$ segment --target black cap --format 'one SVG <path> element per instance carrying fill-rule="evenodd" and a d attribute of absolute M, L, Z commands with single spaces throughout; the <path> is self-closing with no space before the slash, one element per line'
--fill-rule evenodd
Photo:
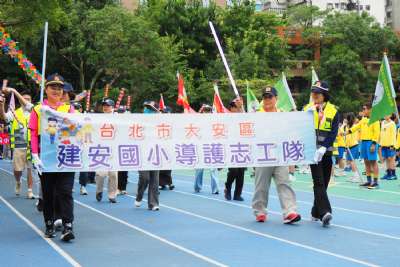
<path fill-rule="evenodd" d="M 325 81 L 317 81 L 312 87 L 311 91 L 314 93 L 328 93 L 329 91 L 329 87 L 327 82 Z"/>
<path fill-rule="evenodd" d="M 263 98 L 267 96 L 270 96 L 271 95 L 276 97 L 278 95 L 277 90 L 273 87 L 266 87 L 263 92 L 262 96 Z"/>
<path fill-rule="evenodd" d="M 46 80 L 46 86 L 51 85 L 57 84 L 63 86 L 65 82 L 64 78 L 60 75 L 58 73 L 54 73 L 56 74 L 49 75 Z"/>
<path fill-rule="evenodd" d="M 124 106 L 120 106 L 117 111 L 117 113 L 125 113 L 126 112 L 126 108 Z"/>
<path fill-rule="evenodd" d="M 73 90 L 73 88 L 71 84 L 67 82 L 65 82 L 63 86 L 63 91 L 66 92 L 72 92 Z"/>
<path fill-rule="evenodd" d="M 199 112 L 200 113 L 211 113 L 213 110 L 212 106 L 211 106 L 207 104 L 203 104 L 200 109 Z"/>
<path fill-rule="evenodd" d="M 102 104 L 103 106 L 105 105 L 114 107 L 115 103 L 114 100 L 113 100 L 110 98 L 105 98 L 102 100 Z"/>
<path fill-rule="evenodd" d="M 83 108 L 81 103 L 77 102 L 71 102 L 71 103 L 74 108 L 74 109 L 78 110 Z"/>

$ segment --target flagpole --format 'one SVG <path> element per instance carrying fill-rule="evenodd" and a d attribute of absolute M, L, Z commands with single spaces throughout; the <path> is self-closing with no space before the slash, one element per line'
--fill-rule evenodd
<path fill-rule="evenodd" d="M 220 54 L 224 65 L 228 75 L 228 77 L 235 93 L 236 97 L 239 97 L 239 93 L 232 75 L 229 67 L 225 56 L 219 40 L 214 27 L 211 21 L 209 21 L 209 25 L 211 29 L 213 37 L 214 37 L 216 43 Z"/>
<path fill-rule="evenodd" d="M 40 103 L 44 102 L 43 101 L 44 93 L 45 77 L 46 63 L 47 45 L 48 27 L 48 23 L 46 20 L 45 24 L 44 37 L 43 51 L 42 68 L 42 75 L 41 86 L 40 99 Z"/>

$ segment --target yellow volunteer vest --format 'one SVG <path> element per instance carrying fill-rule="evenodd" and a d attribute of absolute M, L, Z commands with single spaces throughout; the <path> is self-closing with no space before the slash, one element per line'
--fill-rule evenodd
<path fill-rule="evenodd" d="M 323 111 L 323 118 L 321 122 L 320 123 L 318 113 L 314 108 L 313 112 L 314 120 L 314 124 L 316 132 L 317 138 L 317 146 L 320 147 L 321 145 L 325 140 L 327 136 L 332 129 L 332 125 L 333 121 L 334 118 L 337 113 L 337 109 L 334 105 L 329 102 L 327 102 Z M 311 104 L 306 105 L 303 110 L 307 110 L 313 107 L 314 103 L 309 103 Z M 329 148 L 328 147 L 328 151 L 333 151 L 333 146 Z"/>
<path fill-rule="evenodd" d="M 38 126 L 37 131 L 38 129 L 38 135 L 40 135 L 40 130 L 41 130 L 40 126 L 41 114 L 41 108 L 42 104 L 38 104 L 34 107 L 34 111 L 36 112 L 38 119 Z M 69 113 L 69 112 L 71 108 L 70 104 L 65 104 L 65 103 L 61 105 L 56 109 L 56 111 L 64 113 Z"/>
<path fill-rule="evenodd" d="M 27 131 L 28 122 L 29 120 L 29 116 L 25 116 L 24 112 L 22 108 L 18 108 L 14 113 L 16 118 L 12 121 L 10 134 L 11 134 L 10 140 L 11 144 L 11 148 L 14 149 L 15 147 L 15 131 L 20 129 L 20 123 L 26 129 L 27 133 L 27 137 L 28 145 L 30 140 L 30 135 L 29 131 Z"/>

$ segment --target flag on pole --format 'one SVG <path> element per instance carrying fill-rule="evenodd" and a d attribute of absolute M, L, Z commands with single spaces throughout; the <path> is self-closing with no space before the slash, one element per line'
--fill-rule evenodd
<path fill-rule="evenodd" d="M 282 71 L 282 78 L 276 83 L 274 87 L 278 92 L 278 99 L 277 108 L 283 111 L 287 112 L 292 110 L 296 110 L 296 105 L 293 98 L 288 85 L 285 74 Z"/>
<path fill-rule="evenodd" d="M 9 105 L 8 111 L 11 111 L 13 113 L 15 110 L 15 101 L 14 92 L 12 92 L 10 100 Z"/>
<path fill-rule="evenodd" d="M 188 100 L 185 87 L 184 86 L 184 81 L 182 75 L 179 74 L 179 72 L 177 73 L 178 83 L 178 98 L 177 103 L 178 105 L 183 107 L 184 109 L 184 113 L 196 113 L 196 111 L 191 108 L 189 103 Z"/>
<path fill-rule="evenodd" d="M 217 85 L 218 84 L 214 83 L 214 91 L 213 108 L 214 112 L 219 113 L 229 113 L 230 111 L 224 106 L 221 98 L 219 94 L 219 90 Z"/>
<path fill-rule="evenodd" d="M 246 81 L 246 85 L 247 87 L 246 91 L 247 107 L 247 111 L 248 113 L 253 112 L 257 112 L 257 111 L 259 108 L 260 104 L 253 92 L 249 87 L 249 85 L 248 81 Z"/>
<path fill-rule="evenodd" d="M 318 81 L 319 81 L 318 75 L 317 74 L 313 66 L 311 68 L 312 70 L 312 74 L 311 87 Z M 312 97 L 310 92 L 309 104 L 310 103 L 312 103 Z"/>
<path fill-rule="evenodd" d="M 164 110 L 165 109 L 165 105 L 164 101 L 163 96 L 164 95 L 160 94 L 159 106 L 159 110 Z"/>
<path fill-rule="evenodd" d="M 370 115 L 369 124 L 371 124 L 381 119 L 394 113 L 398 113 L 395 99 L 396 95 L 394 89 L 391 73 L 390 67 L 386 53 L 385 53 L 381 64 L 373 102 L 372 105 L 372 110 Z"/>

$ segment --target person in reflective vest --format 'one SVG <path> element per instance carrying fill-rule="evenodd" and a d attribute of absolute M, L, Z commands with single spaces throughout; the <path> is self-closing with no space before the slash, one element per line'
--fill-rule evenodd
<path fill-rule="evenodd" d="M 337 108 L 329 102 L 330 97 L 328 83 L 317 81 L 312 87 L 312 98 L 313 102 L 304 107 L 304 110 L 313 112 L 317 148 L 314 157 L 315 164 L 310 165 L 313 180 L 314 200 L 314 204 L 311 211 L 311 214 L 314 221 L 321 221 L 324 227 L 329 226 L 332 218 L 332 211 L 327 192 L 332 170 L 332 156 L 334 149 L 333 144 L 338 133 L 339 121 Z"/>
<path fill-rule="evenodd" d="M 46 106 L 59 112 L 66 113 L 74 113 L 74 108 L 70 105 L 62 102 L 63 89 L 64 81 L 63 77 L 57 74 L 54 74 L 47 77 L 45 89 L 46 97 L 43 102 L 35 106 L 31 114 L 29 122 L 29 127 L 31 134 L 32 163 L 39 175 L 42 187 L 43 201 L 43 214 L 46 228 L 45 232 L 45 236 L 52 239 L 55 235 L 54 221 L 55 219 L 55 200 L 57 195 L 57 203 L 59 206 L 59 210 L 63 225 L 63 229 L 60 240 L 67 241 L 74 239 L 75 235 L 73 231 L 72 225 L 74 217 L 73 214 L 73 199 L 72 192 L 74 181 L 74 173 L 70 172 L 45 172 L 43 163 L 40 158 L 40 147 L 39 143 L 41 130 L 40 119 L 42 106 Z"/>
<path fill-rule="evenodd" d="M 27 128 L 30 115 L 34 105 L 31 102 L 31 97 L 29 93 L 25 92 L 19 93 L 15 88 L 6 88 L 4 93 L 10 93 L 15 95 L 19 101 L 21 107 L 15 110 L 11 109 L 11 107 L 7 113 L 4 112 L 4 98 L 0 99 L 0 117 L 10 124 L 11 124 L 10 139 L 11 145 L 11 149 L 13 149 L 13 166 L 16 183 L 15 190 L 16 195 L 19 196 L 21 191 L 21 177 L 24 170 L 26 169 L 27 173 L 27 184 L 28 188 L 27 193 L 27 199 L 35 199 L 32 191 L 33 181 L 30 160 L 30 146 L 29 148 L 30 135 Z"/>

